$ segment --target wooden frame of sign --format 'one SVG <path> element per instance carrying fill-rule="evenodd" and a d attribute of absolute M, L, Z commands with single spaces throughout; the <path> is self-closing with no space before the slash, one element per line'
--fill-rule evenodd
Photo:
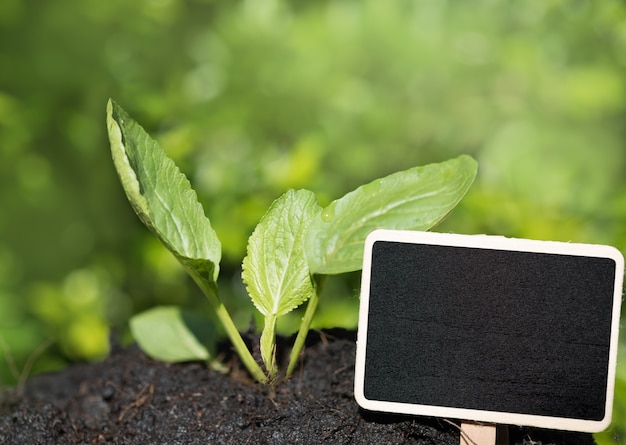
<path fill-rule="evenodd" d="M 493 424 L 509 424 L 587 432 L 601 431 L 610 424 L 613 399 L 624 266 L 624 258 L 618 250 L 608 246 L 513 239 L 482 235 L 462 235 L 405 231 L 377 230 L 370 234 L 365 243 L 355 377 L 355 397 L 360 406 L 369 410 L 460 419 Z"/>

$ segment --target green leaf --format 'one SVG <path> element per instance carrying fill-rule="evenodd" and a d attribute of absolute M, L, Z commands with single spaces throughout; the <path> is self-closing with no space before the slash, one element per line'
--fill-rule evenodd
<path fill-rule="evenodd" d="M 107 107 L 107 125 L 113 160 L 125 192 L 132 206 L 141 220 L 179 260 L 204 293 L 245 366 L 257 381 L 266 382 L 267 378 L 250 352 L 218 295 L 217 284 L 221 254 L 221 245 L 189 182 L 163 150 L 120 106 L 109 100 Z"/>
<path fill-rule="evenodd" d="M 163 244 L 192 272 L 207 280 L 215 292 L 221 254 L 221 245 L 188 180 L 164 151 L 125 111 L 110 99 L 107 106 L 107 125 L 112 154 L 115 166 L 126 194 L 133 208 L 143 223 L 154 232 Z"/>
<path fill-rule="evenodd" d="M 476 175 L 477 163 L 469 156 L 463 155 L 442 163 L 418 167 L 392 174 L 360 187 L 328 205 L 311 222 L 305 241 L 308 264 L 312 273 L 321 274 L 335 274 L 357 270 L 362 267 L 363 244 L 367 235 L 376 228 L 415 230 L 428 230 L 439 222 L 454 208 L 470 187 Z"/>
<path fill-rule="evenodd" d="M 261 351 L 267 368 L 271 369 L 274 340 L 274 331 L 276 318 L 289 312 L 307 300 L 314 292 L 314 287 L 305 256 L 303 242 L 307 227 L 312 219 L 321 210 L 313 193 L 306 190 L 290 190 L 275 201 L 261 220 L 249 239 L 246 257 L 243 262 L 243 270 L 242 277 L 253 303 L 265 317 L 265 324 L 261 342 Z"/>
<path fill-rule="evenodd" d="M 212 355 L 205 345 L 215 345 L 215 333 L 209 320 L 195 313 L 184 311 L 177 307 L 171 306 L 162 306 L 153 308 L 132 317 L 130 321 L 130 328 L 133 336 L 143 351 L 152 358 L 169 362 L 178 362 L 210 359 Z"/>
<path fill-rule="evenodd" d="M 248 242 L 247 255 L 243 262 L 243 279 L 254 304 L 263 315 L 282 315 L 294 309 L 308 299 L 313 289 L 313 286 L 303 249 L 304 234 L 312 218 L 320 210 L 314 194 L 306 190 L 290 190 L 275 201 L 261 220 L 250 237 Z"/>

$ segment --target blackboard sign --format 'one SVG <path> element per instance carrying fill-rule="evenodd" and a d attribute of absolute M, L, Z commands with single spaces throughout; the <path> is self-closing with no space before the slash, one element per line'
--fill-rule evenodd
<path fill-rule="evenodd" d="M 370 410 L 589 432 L 602 431 L 610 422 L 613 398 L 624 263 L 623 257 L 617 249 L 607 246 L 525 240 L 479 235 L 461 235 L 403 231 L 376 230 L 368 238 L 365 245 L 356 365 L 355 396 L 360 406 Z"/>

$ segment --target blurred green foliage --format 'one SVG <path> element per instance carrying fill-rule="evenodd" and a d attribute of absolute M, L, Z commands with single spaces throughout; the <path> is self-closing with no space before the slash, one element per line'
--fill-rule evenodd
<path fill-rule="evenodd" d="M 223 281 L 235 305 L 246 300 L 239 277 L 246 239 L 273 199 L 291 187 L 308 187 L 328 202 L 374 177 L 467 152 L 479 160 L 479 178 L 468 196 L 438 230 L 611 244 L 626 252 L 626 7 L 621 1 L 555 0 L 446 2 L 354 0 L 316 1 L 255 0 L 224 2 L 208 0 L 69 1 L 3 0 L 0 4 L 0 341 L 20 368 L 35 349 L 49 338 L 57 339 L 35 366 L 35 372 L 61 367 L 69 360 L 96 359 L 108 353 L 110 331 L 124 335 L 130 314 L 158 303 L 205 307 L 174 259 L 153 240 L 132 214 L 114 172 L 105 137 L 104 110 L 107 97 L 114 97 L 153 134 L 190 177 L 224 245 Z M 317 326 L 356 326 L 358 274 L 346 280 L 331 280 L 322 299 Z M 0 382 L 14 382 L 5 359 L 0 358 Z M 618 398 L 622 408 L 626 399 L 622 359 Z M 237 322 L 246 330 L 250 313 L 238 311 Z M 616 426 L 611 432 L 626 442 L 626 426 Z"/>

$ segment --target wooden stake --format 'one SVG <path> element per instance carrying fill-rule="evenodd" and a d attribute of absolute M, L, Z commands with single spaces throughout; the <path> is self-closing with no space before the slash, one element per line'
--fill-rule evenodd
<path fill-rule="evenodd" d="M 481 424 L 463 421 L 461 424 L 460 437 L 460 445 L 496 445 L 496 425 L 492 424 Z"/>
<path fill-rule="evenodd" d="M 509 437 L 509 433 L 508 426 L 506 425 L 497 425 L 496 444 L 497 445 L 509 445 L 510 442 Z"/>

